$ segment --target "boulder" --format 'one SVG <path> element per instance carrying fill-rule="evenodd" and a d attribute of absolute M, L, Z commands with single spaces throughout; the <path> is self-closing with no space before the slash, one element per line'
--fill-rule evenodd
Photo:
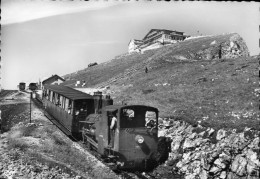
<path fill-rule="evenodd" d="M 222 169 L 216 166 L 215 166 L 211 167 L 211 168 L 209 172 L 210 173 L 213 175 L 215 175 L 221 172 L 222 170 Z"/>
<path fill-rule="evenodd" d="M 246 158 L 245 158 L 240 154 L 238 155 L 237 155 L 232 163 L 231 167 L 231 171 L 235 173 L 239 176 L 244 176 L 246 173 L 246 168 L 247 162 Z"/>
<path fill-rule="evenodd" d="M 220 174 L 219 178 L 221 179 L 225 179 L 227 176 L 227 172 L 226 171 L 222 171 Z"/>
<path fill-rule="evenodd" d="M 260 147 L 260 138 L 258 137 L 256 137 L 249 145 L 248 147 L 252 149 L 258 149 L 259 151 Z"/>
<path fill-rule="evenodd" d="M 184 144 L 183 145 L 183 149 L 188 149 L 196 147 L 195 146 L 195 142 L 188 138 L 186 138 Z"/>
<path fill-rule="evenodd" d="M 202 179 L 208 179 L 208 174 L 206 170 L 202 169 L 201 170 L 199 174 L 199 178 Z"/>
<path fill-rule="evenodd" d="M 222 129 L 221 129 L 219 130 L 218 130 L 216 138 L 217 140 L 221 140 L 222 138 L 226 137 L 226 131 Z"/>
<path fill-rule="evenodd" d="M 177 136 L 171 139 L 173 140 L 171 144 L 171 149 L 172 151 L 176 151 L 180 148 L 182 140 L 183 140 L 183 137 L 181 136 Z"/>
<path fill-rule="evenodd" d="M 259 176 L 260 178 L 260 167 L 255 164 L 254 162 L 250 161 L 248 161 L 248 163 L 246 167 L 247 174 L 250 176 L 255 176 L 255 177 Z"/>
<path fill-rule="evenodd" d="M 218 168 L 225 169 L 227 166 L 224 161 L 220 158 L 219 158 L 215 160 L 214 163 Z"/>

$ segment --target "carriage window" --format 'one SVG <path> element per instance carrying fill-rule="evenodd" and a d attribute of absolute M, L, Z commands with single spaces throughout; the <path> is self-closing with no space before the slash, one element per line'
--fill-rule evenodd
<path fill-rule="evenodd" d="M 53 91 L 52 101 L 55 105 L 56 99 L 56 93 L 54 92 Z"/>
<path fill-rule="evenodd" d="M 61 106 L 64 110 L 65 108 L 65 97 L 61 96 L 60 97 Z"/>
<path fill-rule="evenodd" d="M 50 100 L 50 90 L 47 90 L 47 99 Z"/>
<path fill-rule="evenodd" d="M 53 97 L 53 91 L 50 91 L 50 93 L 49 97 L 50 97 L 49 99 L 52 103 Z"/>
<path fill-rule="evenodd" d="M 55 98 L 55 103 L 57 106 L 61 106 L 61 96 L 60 95 L 56 93 Z"/>
<path fill-rule="evenodd" d="M 72 110 L 72 101 L 67 98 L 64 97 L 65 105 L 65 111 L 69 112 L 67 113 L 70 114 L 71 114 Z"/>
<path fill-rule="evenodd" d="M 156 112 L 152 111 L 146 111 L 145 118 L 146 124 L 144 125 L 148 128 L 151 128 L 156 127 Z"/>

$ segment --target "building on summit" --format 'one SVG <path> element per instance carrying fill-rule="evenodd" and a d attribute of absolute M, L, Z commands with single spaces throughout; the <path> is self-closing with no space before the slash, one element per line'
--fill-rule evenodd
<path fill-rule="evenodd" d="M 129 53 L 136 52 L 142 52 L 147 50 L 159 48 L 165 45 L 167 45 L 179 42 L 180 41 L 182 41 L 188 37 L 190 36 L 184 35 L 184 32 L 175 31 L 162 29 L 151 29 L 143 39 L 144 40 L 138 40 L 134 39 L 130 40 L 129 44 L 128 45 L 128 51 Z"/>

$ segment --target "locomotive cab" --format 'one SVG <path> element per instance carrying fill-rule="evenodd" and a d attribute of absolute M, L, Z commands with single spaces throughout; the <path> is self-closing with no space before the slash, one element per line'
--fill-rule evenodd
<path fill-rule="evenodd" d="M 155 157 L 157 151 L 158 135 L 158 110 L 155 108 L 147 106 L 137 105 L 120 106 L 110 105 L 103 108 L 102 114 L 102 118 L 99 122 L 99 125 L 96 125 L 97 129 L 98 147 L 98 152 L 104 156 L 111 156 L 116 159 L 118 166 L 123 169 L 135 169 L 146 170 L 153 167 L 155 164 L 154 155 Z M 114 128 L 111 128 L 112 117 L 116 117 L 116 124 Z"/>

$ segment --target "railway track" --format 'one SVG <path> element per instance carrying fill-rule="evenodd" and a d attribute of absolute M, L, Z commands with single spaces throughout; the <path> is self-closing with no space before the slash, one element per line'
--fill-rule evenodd
<path fill-rule="evenodd" d="M 105 162 L 101 157 L 95 150 L 91 150 L 86 144 L 84 144 L 82 140 L 78 140 L 78 139 L 70 135 L 65 131 L 63 130 L 66 130 L 62 125 L 57 122 L 47 113 L 45 111 L 41 101 L 37 99 L 32 99 L 32 101 L 38 109 L 40 109 L 51 122 L 55 125 L 68 137 L 74 142 L 75 142 L 90 153 L 90 154 L 94 156 L 100 161 L 116 173 L 120 178 L 125 179 L 156 179 L 156 178 L 148 173 L 135 171 L 129 172 L 131 171 L 125 171 L 111 168 L 110 164 Z"/>

